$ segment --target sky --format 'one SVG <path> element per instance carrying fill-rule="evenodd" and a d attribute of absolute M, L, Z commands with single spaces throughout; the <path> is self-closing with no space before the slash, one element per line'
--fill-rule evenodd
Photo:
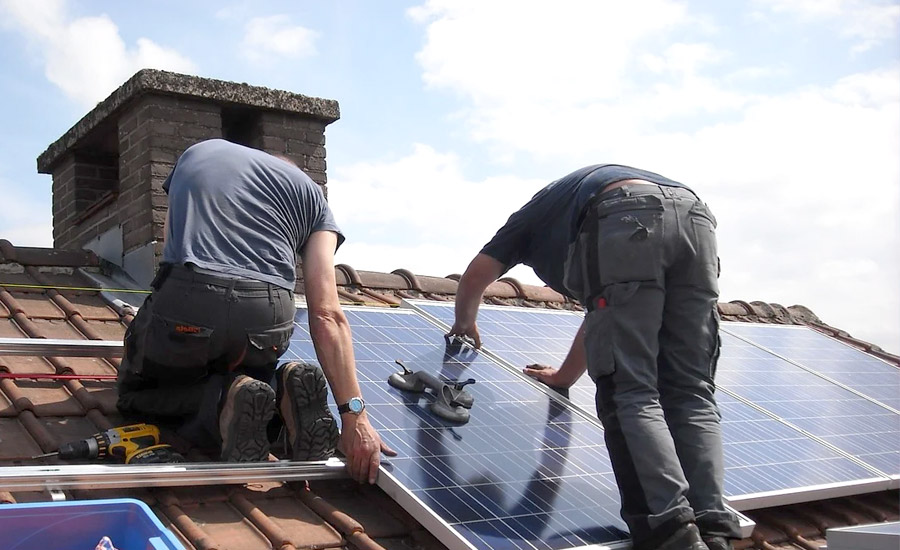
<path fill-rule="evenodd" d="M 883 0 L 637 0 L 629 2 L 564 0 L 276 1 L 154 1 L 0 0 L 0 203 L 0 236 L 19 246 L 52 246 L 51 177 L 36 172 L 36 156 L 139 69 L 153 68 L 286 90 L 339 101 L 342 118 L 326 129 L 329 201 L 348 240 L 335 259 L 359 270 L 388 271 L 404 268 L 421 275 L 444 276 L 461 271 L 508 217 L 544 185 L 588 164 L 613 163 L 642 167 L 690 185 L 717 215 L 722 299 L 805 305 L 823 321 L 896 354 L 900 350 L 900 2 Z M 541 284 L 528 267 L 520 266 L 509 273 L 524 283 Z"/>

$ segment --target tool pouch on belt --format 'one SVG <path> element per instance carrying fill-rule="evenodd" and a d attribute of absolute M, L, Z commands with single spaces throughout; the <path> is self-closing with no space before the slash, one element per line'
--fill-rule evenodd
<path fill-rule="evenodd" d="M 242 364 L 249 367 L 260 367 L 274 364 L 280 356 L 284 354 L 288 348 L 294 328 L 292 319 L 272 327 L 268 327 L 257 329 L 247 329 L 247 336 L 248 340 L 247 351 Z"/>

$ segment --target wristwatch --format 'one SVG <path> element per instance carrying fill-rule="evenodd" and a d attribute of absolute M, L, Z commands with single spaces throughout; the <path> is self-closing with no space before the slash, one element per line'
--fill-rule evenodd
<path fill-rule="evenodd" d="M 347 403 L 342 404 L 338 406 L 338 411 L 340 414 L 349 413 L 347 412 L 357 415 L 361 414 L 365 408 L 365 404 L 364 400 L 360 397 L 351 397 Z"/>

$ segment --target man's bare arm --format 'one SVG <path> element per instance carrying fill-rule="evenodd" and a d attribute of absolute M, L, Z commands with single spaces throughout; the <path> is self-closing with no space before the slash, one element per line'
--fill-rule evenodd
<path fill-rule="evenodd" d="M 487 255 L 479 253 L 470 263 L 465 272 L 460 279 L 457 291 L 455 307 L 455 323 L 448 334 L 466 336 L 474 339 L 476 349 L 481 347 L 481 341 L 476 322 L 477 314 L 485 289 L 502 275 L 505 266 L 497 260 Z"/>
<path fill-rule="evenodd" d="M 303 250 L 303 268 L 305 291 L 309 316 L 309 327 L 316 353 L 337 403 L 346 403 L 351 397 L 362 396 L 357 377 L 350 325 L 340 306 L 337 293 L 333 262 L 333 257 L 337 242 L 337 235 L 329 231 L 318 231 L 311 235 Z M 364 411 L 358 415 L 349 412 L 342 415 L 341 444 L 351 476 L 361 482 L 367 481 L 374 483 L 380 462 L 380 452 L 393 456 L 395 452 L 383 444 Z"/>
<path fill-rule="evenodd" d="M 584 323 L 582 323 L 578 330 L 567 355 L 565 359 L 558 369 L 539 364 L 526 366 L 523 370 L 525 374 L 533 377 L 551 387 L 564 388 L 569 388 L 582 376 L 586 369 L 586 357 L 584 343 Z"/>

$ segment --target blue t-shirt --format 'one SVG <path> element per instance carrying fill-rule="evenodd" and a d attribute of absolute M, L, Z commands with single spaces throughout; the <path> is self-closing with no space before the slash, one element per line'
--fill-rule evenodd
<path fill-rule="evenodd" d="M 639 179 L 662 185 L 687 188 L 682 184 L 654 173 L 621 165 L 603 164 L 584 167 L 549 184 L 533 196 L 531 200 L 511 216 L 506 223 L 480 252 L 500 261 L 505 267 L 504 272 L 516 265 L 522 263 L 531 267 L 539 278 L 557 292 L 570 296 L 570 292 L 564 286 L 564 268 L 569 246 L 577 236 L 579 216 L 592 197 L 608 185 L 628 179 Z"/>
<path fill-rule="evenodd" d="M 332 231 L 338 235 L 338 247 L 344 240 L 319 186 L 295 165 L 261 151 L 218 139 L 214 139 L 193 145 L 182 154 L 163 186 L 169 197 L 169 222 L 162 262 L 177 264 L 191 263 L 202 269 L 226 275 L 245 277 L 274 284 L 292 290 L 295 284 L 297 256 L 314 231 Z"/>

